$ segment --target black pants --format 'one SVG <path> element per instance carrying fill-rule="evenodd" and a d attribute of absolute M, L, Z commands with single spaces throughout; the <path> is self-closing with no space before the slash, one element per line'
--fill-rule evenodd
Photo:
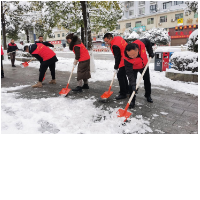
<path fill-rule="evenodd" d="M 3 55 L 1 55 L 1 76 L 4 76 L 3 65 Z"/>
<path fill-rule="evenodd" d="M 41 62 L 40 68 L 39 71 L 40 72 L 39 77 L 39 82 L 42 82 L 43 79 L 47 69 L 48 69 L 48 66 L 51 72 L 51 74 L 53 81 L 55 78 L 55 62 L 52 62 L 48 60 L 46 61 Z"/>
<path fill-rule="evenodd" d="M 137 74 L 139 71 L 142 75 L 142 73 L 144 69 L 145 68 L 139 69 L 135 69 L 128 67 L 124 68 L 126 69 L 126 73 L 128 77 L 131 88 L 133 87 L 131 86 L 135 86 L 136 87 Z M 147 97 L 151 95 L 151 85 L 150 78 L 149 67 L 148 67 L 143 77 L 144 83 L 145 92 L 145 96 Z"/>
<path fill-rule="evenodd" d="M 128 82 L 126 75 L 125 67 L 121 67 L 120 69 L 119 67 L 119 70 L 117 74 L 117 77 L 119 82 L 120 90 L 120 94 L 122 95 L 126 95 L 128 92 L 129 91 Z"/>
<path fill-rule="evenodd" d="M 11 63 L 13 67 L 15 60 L 15 53 L 10 53 Z"/>

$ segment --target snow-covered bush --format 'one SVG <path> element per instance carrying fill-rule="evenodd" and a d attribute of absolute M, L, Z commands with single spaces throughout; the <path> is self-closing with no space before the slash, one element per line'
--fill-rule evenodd
<path fill-rule="evenodd" d="M 185 1 L 185 3 L 187 6 L 186 11 L 193 11 L 194 13 L 198 12 L 198 1 Z"/>
<path fill-rule="evenodd" d="M 171 61 L 172 65 L 171 67 L 175 69 L 175 70 L 182 71 L 187 71 L 198 72 L 198 53 L 187 51 L 183 51 L 185 52 L 174 52 L 169 61 L 170 63 Z"/>
<path fill-rule="evenodd" d="M 167 31 L 162 28 L 153 28 L 141 34 L 140 39 L 145 38 L 149 39 L 152 44 L 163 45 L 168 45 L 171 40 L 170 36 L 169 36 Z"/>
<path fill-rule="evenodd" d="M 198 29 L 194 31 L 193 31 L 189 37 L 189 39 L 186 45 L 187 45 L 187 47 L 189 51 L 198 52 Z"/>
<path fill-rule="evenodd" d="M 126 42 L 131 43 L 136 39 L 139 39 L 139 35 L 134 31 L 133 30 L 131 34 L 129 30 L 128 30 L 123 33 L 124 36 L 124 40 L 125 38 Z"/>

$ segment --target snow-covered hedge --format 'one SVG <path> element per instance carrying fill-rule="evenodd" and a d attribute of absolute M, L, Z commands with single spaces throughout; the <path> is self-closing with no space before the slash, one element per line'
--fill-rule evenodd
<path fill-rule="evenodd" d="M 171 67 L 179 71 L 187 71 L 198 72 L 198 53 L 187 51 L 183 52 L 174 52 L 172 56 L 171 57 L 169 62 L 173 63 Z"/>
<path fill-rule="evenodd" d="M 198 52 L 198 29 L 194 31 L 193 31 L 189 37 L 189 39 L 186 45 L 187 45 L 189 51 Z"/>
<path fill-rule="evenodd" d="M 150 40 L 152 44 L 163 45 L 168 45 L 171 40 L 170 36 L 169 36 L 167 31 L 163 28 L 153 28 L 151 29 L 147 31 L 146 31 L 140 35 L 140 39 L 145 38 L 149 39 Z"/>

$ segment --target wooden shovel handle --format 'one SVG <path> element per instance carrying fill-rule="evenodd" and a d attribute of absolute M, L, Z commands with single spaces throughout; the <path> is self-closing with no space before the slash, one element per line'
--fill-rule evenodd
<path fill-rule="evenodd" d="M 75 66 L 74 64 L 69 78 L 68 83 L 68 85 L 71 79 L 72 74 L 75 67 Z"/>

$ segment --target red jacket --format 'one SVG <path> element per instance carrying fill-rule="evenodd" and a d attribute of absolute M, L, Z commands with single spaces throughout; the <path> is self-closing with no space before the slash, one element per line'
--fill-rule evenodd
<path fill-rule="evenodd" d="M 74 44 L 73 51 L 75 55 L 74 47 L 76 46 L 80 47 L 80 57 L 78 61 L 81 62 L 81 61 L 85 61 L 90 59 L 90 56 L 88 51 L 84 45 L 83 43 L 75 45 Z"/>
<path fill-rule="evenodd" d="M 1 45 L 1 55 L 4 55 L 3 49 Z"/>
<path fill-rule="evenodd" d="M 43 60 L 44 61 L 48 60 L 52 58 L 56 55 L 52 50 L 41 43 L 36 43 L 37 47 L 31 54 L 38 54 Z"/>
<path fill-rule="evenodd" d="M 139 54 L 137 58 L 132 59 L 125 56 L 124 57 L 125 60 L 132 64 L 133 64 L 133 69 L 141 69 L 145 67 L 148 61 L 147 55 L 146 52 L 145 44 L 139 40 L 135 40 L 135 41 L 131 43 L 136 43 L 138 45 L 139 49 Z"/>
<path fill-rule="evenodd" d="M 123 60 L 124 55 L 124 51 L 127 45 L 127 43 L 123 38 L 119 36 L 115 36 L 111 42 L 111 50 L 113 54 L 114 55 L 112 46 L 116 45 L 117 46 L 120 48 L 121 54 L 121 60 L 119 66 L 119 68 L 124 67 L 124 58 Z"/>

